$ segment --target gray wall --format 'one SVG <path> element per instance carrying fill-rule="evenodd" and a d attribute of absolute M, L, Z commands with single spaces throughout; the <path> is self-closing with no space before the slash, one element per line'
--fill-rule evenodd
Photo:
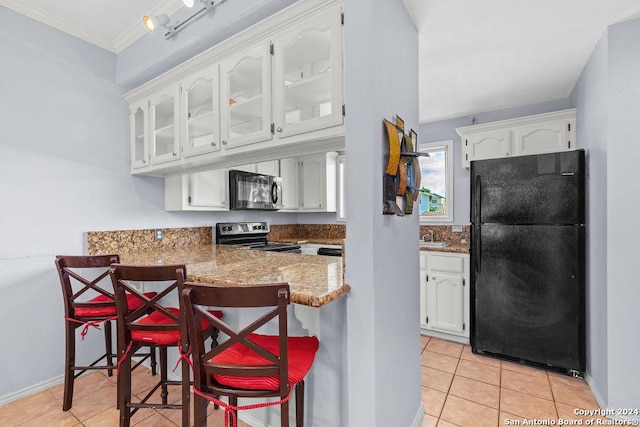
<path fill-rule="evenodd" d="M 587 372 L 595 392 L 599 394 L 601 401 L 607 402 L 607 285 L 607 269 L 607 170 L 608 94 L 607 33 L 598 43 L 593 52 L 571 94 L 571 103 L 577 106 L 577 131 L 576 138 L 579 147 L 586 149 L 586 224 L 587 230 L 586 253 L 586 313 L 586 330 Z"/>
<path fill-rule="evenodd" d="M 455 128 L 476 124 L 480 124 L 554 111 L 571 108 L 568 98 L 556 100 L 495 111 L 482 113 L 471 116 L 467 116 L 446 120 L 420 124 L 418 138 L 419 143 L 435 142 L 450 139 L 454 141 L 453 164 L 454 224 L 464 225 L 470 223 L 470 212 L 469 208 L 470 200 L 469 169 L 461 167 L 462 150 L 460 136 L 456 133 Z"/>
<path fill-rule="evenodd" d="M 346 151 L 349 164 L 346 171 L 347 227 L 346 255 L 347 259 L 346 281 L 353 288 L 347 299 L 348 355 L 348 426 L 409 426 L 421 412 L 420 389 L 419 331 L 418 246 L 415 242 L 419 232 L 417 214 L 400 217 L 383 215 L 382 175 L 386 137 L 383 125 L 383 118 L 392 119 L 398 113 L 410 128 L 418 125 L 418 36 L 402 2 L 398 0 L 345 0 L 345 85 L 347 112 L 346 121 Z"/>
<path fill-rule="evenodd" d="M 129 90 L 147 81 L 180 64 L 188 59 L 221 42 L 278 11 L 296 2 L 296 0 L 232 0 L 215 9 L 191 25 L 186 30 L 169 40 L 165 40 L 161 31 L 147 34 L 118 54 L 117 63 L 117 83 L 123 87 Z M 182 8 L 171 17 L 171 24 L 175 25 L 191 15 L 200 6 L 197 1 L 194 9 Z"/>
<path fill-rule="evenodd" d="M 640 342 L 638 338 L 640 329 L 640 287 L 638 283 L 640 275 L 640 264 L 637 258 L 637 240 L 640 236 L 635 226 L 640 205 L 640 187 L 636 168 L 640 161 L 640 119 L 640 51 L 637 43 L 640 38 L 640 20 L 635 20 L 610 27 L 608 36 L 609 48 L 608 75 L 609 95 L 607 117 L 607 244 L 607 310 L 608 386 L 608 405 L 612 408 L 638 407 L 640 403 L 640 365 L 637 358 L 640 353 Z M 599 99 L 590 99 L 589 102 L 596 103 Z"/>
<path fill-rule="evenodd" d="M 640 400 L 640 390 L 637 386 L 640 373 L 637 357 L 640 352 L 640 343 L 636 338 L 640 329 L 639 286 L 640 265 L 637 261 L 635 243 L 639 237 L 635 226 L 640 197 L 636 168 L 640 157 L 640 148 L 638 144 L 640 103 L 640 54 L 636 43 L 640 35 L 640 19 L 610 26 L 599 42 L 584 69 L 571 95 L 572 102 L 578 107 L 578 141 L 584 144 L 588 151 L 588 273 L 587 301 L 588 319 L 588 371 L 590 383 L 601 404 L 610 408 L 637 407 Z"/>
<path fill-rule="evenodd" d="M 128 107 L 122 96 L 125 91 L 116 84 L 116 56 L 108 52 L 0 6 L 0 58 L 0 115 L 2 122 L 0 137 L 0 157 L 4 160 L 0 172 L 0 193 L 2 200 L 0 211 L 0 321 L 5 349 L 0 356 L 0 404 L 53 381 L 61 380 L 63 364 L 63 308 L 61 292 L 54 266 L 55 254 L 84 254 L 87 231 L 102 230 L 194 226 L 210 226 L 219 221 L 265 219 L 273 224 L 297 222 L 297 214 L 170 212 L 164 212 L 164 187 L 162 179 L 131 176 L 129 170 L 129 130 Z M 101 333 L 91 330 L 82 352 L 84 361 L 92 356 L 86 349 L 101 347 Z M 315 220 L 335 218 L 333 214 L 317 214 Z M 36 351 L 47 350 L 46 357 Z"/>

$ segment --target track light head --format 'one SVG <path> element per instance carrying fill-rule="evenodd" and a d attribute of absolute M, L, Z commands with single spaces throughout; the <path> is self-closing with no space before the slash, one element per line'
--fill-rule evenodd
<path fill-rule="evenodd" d="M 166 27 L 169 23 L 169 18 L 165 13 L 160 15 L 147 15 L 143 17 L 143 22 L 148 31 L 152 32 L 156 30 L 161 27 Z"/>

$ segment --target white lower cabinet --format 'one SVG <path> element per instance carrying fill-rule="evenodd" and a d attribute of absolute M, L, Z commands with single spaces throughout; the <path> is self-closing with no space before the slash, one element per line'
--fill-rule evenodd
<path fill-rule="evenodd" d="M 420 296 L 419 294 L 420 302 L 420 327 L 423 329 L 428 329 L 427 316 L 427 263 L 428 253 L 425 251 L 420 251 Z"/>
<path fill-rule="evenodd" d="M 420 311 L 421 315 L 420 324 L 422 329 L 469 338 L 469 308 L 470 304 L 469 283 L 469 254 L 464 254 L 424 251 L 420 255 Z"/>
<path fill-rule="evenodd" d="M 165 178 L 165 209 L 169 211 L 180 210 L 192 210 L 211 211 L 228 210 L 228 174 L 226 169 L 212 170 Z"/>

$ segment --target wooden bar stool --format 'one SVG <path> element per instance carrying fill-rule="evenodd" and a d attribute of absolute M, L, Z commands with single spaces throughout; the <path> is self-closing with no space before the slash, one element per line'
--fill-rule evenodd
<path fill-rule="evenodd" d="M 115 293 L 118 322 L 118 378 L 119 382 L 118 401 L 121 427 L 130 427 L 131 417 L 139 408 L 170 409 L 182 409 L 182 426 L 189 426 L 190 376 L 188 355 L 190 346 L 185 326 L 181 324 L 179 308 L 166 306 L 168 304 L 179 305 L 179 294 L 182 289 L 186 274 L 185 265 L 141 266 L 130 266 L 115 264 L 109 269 Z M 160 349 L 160 381 L 137 403 L 131 402 L 131 354 L 141 348 L 148 346 Z M 182 381 L 172 381 L 168 379 L 167 364 L 167 349 L 174 346 L 180 353 L 180 362 L 182 366 Z M 181 385 L 181 404 L 168 404 L 168 385 Z M 157 286 L 158 294 L 150 298 L 141 293 L 131 282 L 144 282 L 144 287 Z M 212 338 L 215 346 L 218 331 L 214 328 L 205 326 L 204 336 Z M 161 402 L 148 402 L 157 389 L 161 389 Z M 137 308 L 132 306 L 126 294 L 133 295 L 141 303 Z M 222 317 L 222 311 L 210 312 L 213 317 Z"/>
<path fill-rule="evenodd" d="M 114 363 L 116 355 L 112 350 L 111 321 L 116 319 L 116 310 L 111 281 L 107 278 L 111 264 L 119 262 L 119 256 L 115 254 L 94 256 L 77 256 L 57 255 L 55 262 L 61 285 L 64 303 L 65 323 L 65 372 L 63 406 L 64 411 L 70 410 L 72 404 L 75 379 L 89 370 L 106 369 L 109 377 L 117 367 Z M 76 365 L 76 328 L 83 327 L 81 334 L 83 340 L 90 326 L 99 329 L 101 324 L 104 326 L 105 353 L 87 366 Z M 151 365 L 155 374 L 155 354 L 151 352 Z M 135 355 L 143 357 L 138 364 L 148 358 L 150 353 Z M 149 292 L 148 297 L 156 295 Z M 132 301 L 132 305 L 136 305 L 136 301 Z"/>
<path fill-rule="evenodd" d="M 186 323 L 191 342 L 194 376 L 194 426 L 201 427 L 207 426 L 207 415 L 206 406 L 208 401 L 225 407 L 225 425 L 229 422 L 235 427 L 237 420 L 237 410 L 277 405 L 281 405 L 281 427 L 289 426 L 289 400 L 295 387 L 296 417 L 296 426 L 303 427 L 304 415 L 304 380 L 313 363 L 319 344 L 317 337 L 289 337 L 287 327 L 287 307 L 289 303 L 289 285 L 285 283 L 241 286 L 223 286 L 186 282 L 182 293 L 183 305 L 183 323 Z M 210 314 L 207 307 L 244 308 L 269 307 L 273 308 L 243 329 L 236 330 Z M 226 334 L 230 338 L 209 351 L 205 350 L 203 328 L 204 323 L 209 324 Z M 279 401 L 238 407 L 238 397 L 251 398 L 280 397 Z M 278 322 L 278 335 L 262 335 L 254 332 L 275 317 Z M 217 396 L 228 396 L 228 405 L 219 400 Z"/>

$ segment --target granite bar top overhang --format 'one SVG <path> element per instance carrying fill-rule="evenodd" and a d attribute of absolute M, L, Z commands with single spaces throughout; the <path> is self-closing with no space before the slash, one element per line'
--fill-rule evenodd
<path fill-rule="evenodd" d="M 185 264 L 187 269 L 187 280 L 195 282 L 228 285 L 232 286 L 237 285 L 275 283 L 285 282 L 290 284 L 291 302 L 315 307 L 319 307 L 349 292 L 350 287 L 343 283 L 342 266 L 342 258 L 259 251 L 244 248 L 216 245 L 195 245 L 190 247 L 131 250 L 120 255 L 122 264 L 138 265 Z"/>

